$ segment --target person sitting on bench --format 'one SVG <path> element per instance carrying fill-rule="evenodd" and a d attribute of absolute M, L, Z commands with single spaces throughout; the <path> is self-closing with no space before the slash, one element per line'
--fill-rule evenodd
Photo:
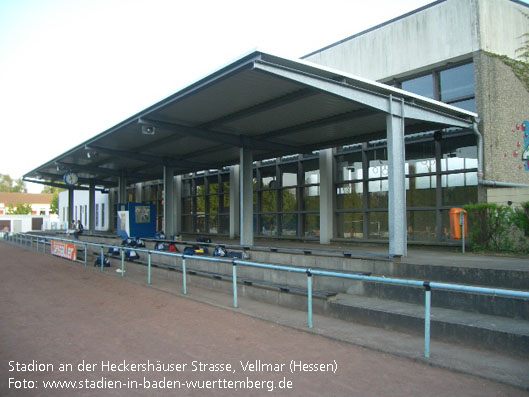
<path fill-rule="evenodd" d="M 84 229 L 82 224 L 80 220 L 79 220 L 77 224 L 77 227 L 74 233 L 75 240 L 76 239 L 78 239 L 79 234 L 82 234 Z"/>

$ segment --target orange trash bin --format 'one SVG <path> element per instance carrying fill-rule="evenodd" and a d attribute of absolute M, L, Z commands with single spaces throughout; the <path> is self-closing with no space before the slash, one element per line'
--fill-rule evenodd
<path fill-rule="evenodd" d="M 460 214 L 463 213 L 465 229 L 465 239 L 468 236 L 467 231 L 468 233 L 467 213 L 464 209 L 460 208 L 453 208 L 449 210 L 450 228 L 450 234 L 452 239 L 462 239 L 462 235 L 461 230 L 462 227 L 460 223 Z"/>

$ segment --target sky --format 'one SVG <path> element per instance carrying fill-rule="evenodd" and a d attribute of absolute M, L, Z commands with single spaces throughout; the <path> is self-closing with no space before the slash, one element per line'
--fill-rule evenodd
<path fill-rule="evenodd" d="M 431 0 L 270 0 L 266 1 L 236 0 L 213 1 L 193 0 L 0 0 L 0 173 L 19 178 L 46 162 L 102 132 L 246 53 L 256 49 L 291 58 L 298 58 L 313 51 L 427 4 Z M 40 192 L 42 185 L 26 184 L 30 193 Z"/>

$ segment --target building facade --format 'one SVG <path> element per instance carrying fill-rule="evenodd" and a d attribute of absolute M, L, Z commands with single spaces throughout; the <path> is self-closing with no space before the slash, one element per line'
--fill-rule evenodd
<path fill-rule="evenodd" d="M 405 175 L 407 240 L 439 243 L 451 241 L 448 212 L 452 208 L 475 202 L 510 202 L 514 194 L 518 202 L 529 201 L 529 93 L 527 85 L 516 74 L 512 66 L 529 31 L 529 6 L 516 0 L 440 0 L 304 56 L 303 61 L 373 80 L 477 113 L 481 119 L 477 128 L 407 131 L 405 138 Z M 258 237 L 330 241 L 388 241 L 390 228 L 388 224 L 389 176 L 388 146 L 385 138 L 302 154 L 256 161 L 253 168 L 253 234 Z M 174 230 L 179 233 L 236 237 L 239 233 L 239 207 L 242 195 L 239 188 L 239 165 L 175 176 L 169 180 L 126 185 L 111 189 L 104 214 L 112 213 L 104 227 L 115 228 L 118 199 L 153 204 L 157 207 L 157 229 L 165 230 L 164 219 L 175 219 Z M 76 196 L 74 219 L 87 220 L 88 201 Z M 175 192 L 169 204 L 164 202 L 164 186 Z M 64 203 L 60 215 L 66 220 Z M 322 128 L 322 133 L 333 133 Z"/>

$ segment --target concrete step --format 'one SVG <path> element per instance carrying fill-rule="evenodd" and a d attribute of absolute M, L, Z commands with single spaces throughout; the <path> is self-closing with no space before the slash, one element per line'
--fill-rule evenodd
<path fill-rule="evenodd" d="M 438 340 L 516 356 L 525 357 L 529 356 L 529 321 L 467 312 L 443 308 L 431 308 L 431 338 Z M 424 304 L 415 304 L 348 294 L 340 294 L 329 300 L 326 313 L 334 317 L 413 334 L 424 334 Z"/>
<path fill-rule="evenodd" d="M 438 290 L 432 290 L 431 301 L 433 307 L 452 309 L 456 309 L 462 311 L 524 320 L 529 321 L 529 299 L 516 298 L 466 292 Z M 372 282 L 367 282 L 359 281 L 356 285 L 350 288 L 347 292 L 354 295 L 362 295 L 368 297 L 377 298 L 421 305 L 424 303 L 424 289 L 421 288 Z"/>

